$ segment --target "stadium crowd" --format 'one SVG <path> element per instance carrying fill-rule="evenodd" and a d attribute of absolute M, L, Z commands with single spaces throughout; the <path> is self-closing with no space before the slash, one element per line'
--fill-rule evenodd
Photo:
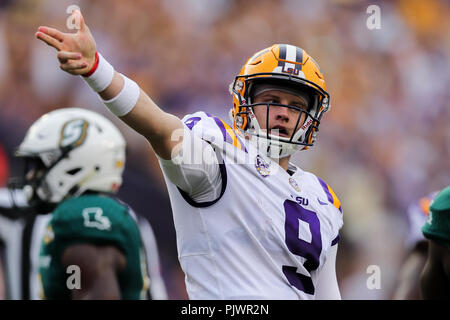
<path fill-rule="evenodd" d="M 117 69 L 136 81 L 163 108 L 180 116 L 198 110 L 206 110 L 228 121 L 228 112 L 232 100 L 227 88 L 244 62 L 242 58 L 274 43 L 289 43 L 300 46 L 316 58 L 325 75 L 332 102 L 332 109 L 324 118 L 316 146 L 309 151 L 298 154 L 294 160 L 303 168 L 325 178 L 343 202 L 345 226 L 341 239 L 337 270 L 343 299 L 389 299 L 405 246 L 407 223 L 404 213 L 411 202 L 433 190 L 442 189 L 450 180 L 450 110 L 448 101 L 450 97 L 450 4 L 444 0 L 404 0 L 377 2 L 381 9 L 381 29 L 369 30 L 366 23 L 370 1 L 230 0 L 100 0 L 94 1 L 64 0 L 0 0 L 0 141 L 9 159 L 9 174 L 20 174 L 20 166 L 12 155 L 28 126 L 44 113 L 59 107 L 83 107 L 102 113 L 120 127 L 128 142 L 128 160 L 124 183 L 120 196 L 149 219 L 154 229 L 160 248 L 162 267 L 170 299 L 185 299 L 183 276 L 178 264 L 173 224 L 168 197 L 158 164 L 146 141 L 109 114 L 97 97 L 83 82 L 59 70 L 54 55 L 48 54 L 51 49 L 34 39 L 34 30 L 43 23 L 65 31 L 69 5 L 75 4 L 80 7 L 102 53 Z M 366 286 L 368 265 L 379 265 L 382 277 L 381 290 L 369 290 Z"/>

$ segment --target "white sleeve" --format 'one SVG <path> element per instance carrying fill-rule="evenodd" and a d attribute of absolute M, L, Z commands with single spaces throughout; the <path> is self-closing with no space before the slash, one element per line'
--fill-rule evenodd
<path fill-rule="evenodd" d="M 148 274 L 150 278 L 150 288 L 151 296 L 153 300 L 167 300 L 168 298 L 164 280 L 161 273 L 161 264 L 159 256 L 157 243 L 155 237 L 153 230 L 149 222 L 146 218 L 142 217 L 138 219 L 138 225 L 141 235 L 142 240 L 146 254 L 147 258 L 147 264 Z"/>
<path fill-rule="evenodd" d="M 336 275 L 336 258 L 338 247 L 337 243 L 336 245 L 332 246 L 324 266 L 323 266 L 319 276 L 318 282 L 316 288 L 316 294 L 315 296 L 316 300 L 341 300 L 341 297 Z"/>
<path fill-rule="evenodd" d="M 185 127 L 184 131 L 182 148 L 179 154 L 171 160 L 166 160 L 159 158 L 162 169 L 170 181 L 182 190 L 188 194 L 191 199 L 198 203 L 202 203 L 214 201 L 220 197 L 222 186 L 222 178 L 218 159 L 216 153 L 213 148 L 209 143 L 192 133 L 189 129 Z"/>
<path fill-rule="evenodd" d="M 20 189 L 14 189 L 14 190 L 7 188 L 0 188 L 0 208 L 11 209 L 15 207 L 25 207 L 28 205 L 27 202 L 24 192 Z"/>

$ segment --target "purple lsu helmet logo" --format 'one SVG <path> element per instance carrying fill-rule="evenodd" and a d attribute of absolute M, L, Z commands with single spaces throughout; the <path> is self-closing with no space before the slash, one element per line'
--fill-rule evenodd
<path fill-rule="evenodd" d="M 264 178 L 270 175 L 270 169 L 269 171 L 270 164 L 268 164 L 259 154 L 256 158 L 255 165 L 255 167 L 258 173 Z"/>
<path fill-rule="evenodd" d="M 299 76 L 300 74 L 300 70 L 295 68 L 290 68 L 286 66 L 285 65 L 282 71 L 284 73 L 293 74 L 291 75 Z"/>

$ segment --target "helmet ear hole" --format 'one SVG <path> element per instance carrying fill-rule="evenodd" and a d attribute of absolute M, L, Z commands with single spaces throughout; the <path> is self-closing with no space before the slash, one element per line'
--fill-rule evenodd
<path fill-rule="evenodd" d="M 229 118 L 232 124 L 233 122 L 234 124 L 234 108 L 231 108 L 229 111 Z"/>
<path fill-rule="evenodd" d="M 66 173 L 73 176 L 77 174 L 77 173 L 81 171 L 81 168 L 77 167 L 79 168 L 75 168 L 68 171 L 66 171 Z"/>
<path fill-rule="evenodd" d="M 314 143 L 313 142 L 315 133 L 319 131 L 318 128 L 317 124 L 315 121 L 308 130 L 305 136 L 306 139 L 305 139 L 308 144 Z"/>

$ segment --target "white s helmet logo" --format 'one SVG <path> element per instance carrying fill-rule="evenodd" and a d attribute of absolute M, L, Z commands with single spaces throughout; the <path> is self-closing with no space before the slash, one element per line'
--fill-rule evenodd
<path fill-rule="evenodd" d="M 68 122 L 63 126 L 61 133 L 61 137 L 59 145 L 62 148 L 73 145 L 71 146 L 77 147 L 83 143 L 86 139 L 87 131 L 89 124 L 86 120 L 80 119 L 76 119 Z"/>

